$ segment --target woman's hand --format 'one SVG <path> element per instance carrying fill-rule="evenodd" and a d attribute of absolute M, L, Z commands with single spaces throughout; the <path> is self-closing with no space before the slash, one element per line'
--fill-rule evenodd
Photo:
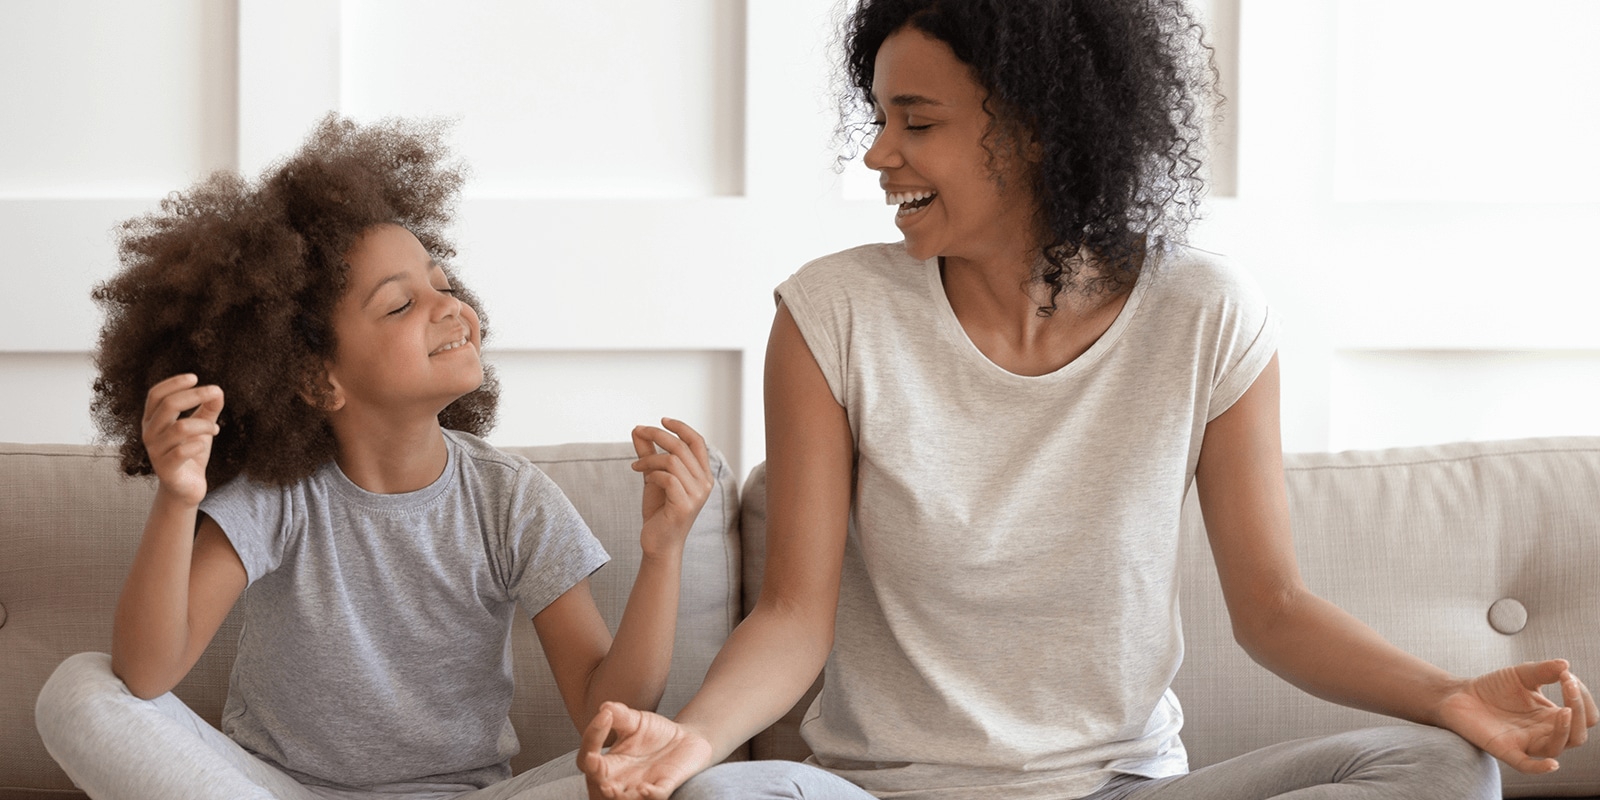
<path fill-rule="evenodd" d="M 708 498 L 714 483 L 704 438 L 690 426 L 680 421 L 664 418 L 662 422 L 665 429 L 641 425 L 632 431 L 632 441 L 639 459 L 631 464 L 634 470 L 643 473 L 645 485 L 642 501 L 643 527 L 641 533 L 641 547 L 647 557 L 681 547 L 693 522 Z"/>
<path fill-rule="evenodd" d="M 180 374 L 157 383 L 148 391 L 141 436 L 162 491 L 178 502 L 197 506 L 207 493 L 206 471 L 213 439 L 221 430 L 217 421 L 224 404 L 223 390 L 215 385 L 199 385 L 195 374 Z"/>
<path fill-rule="evenodd" d="M 1600 722 L 1600 711 L 1590 690 L 1568 670 L 1568 662 L 1558 659 L 1540 662 L 1530 662 L 1497 670 L 1467 681 L 1459 691 L 1445 698 L 1440 714 L 1443 725 L 1519 771 L 1534 774 L 1555 771 L 1559 765 L 1555 758 L 1565 750 L 1585 743 L 1589 729 Z M 1565 705 L 1555 705 L 1538 690 L 1540 686 L 1560 682 Z"/>
<path fill-rule="evenodd" d="M 673 791 L 694 775 L 710 766 L 712 747 L 708 741 L 684 726 L 657 714 L 633 709 L 619 703 L 609 702 L 603 705 L 584 732 L 577 759 L 578 765 L 585 775 L 591 800 L 602 798 L 609 800 L 667 800 Z M 602 752 L 605 743 L 613 735 L 617 738 L 609 750 Z"/>

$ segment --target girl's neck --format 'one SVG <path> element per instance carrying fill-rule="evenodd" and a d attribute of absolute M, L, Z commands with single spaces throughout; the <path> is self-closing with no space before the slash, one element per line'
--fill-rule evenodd
<path fill-rule="evenodd" d="M 443 472 L 448 462 L 448 449 L 437 417 L 402 425 L 386 421 L 376 422 L 337 417 L 331 420 L 338 449 L 335 461 L 346 477 L 362 489 L 378 494 L 397 494 L 419 490 L 432 484 Z"/>

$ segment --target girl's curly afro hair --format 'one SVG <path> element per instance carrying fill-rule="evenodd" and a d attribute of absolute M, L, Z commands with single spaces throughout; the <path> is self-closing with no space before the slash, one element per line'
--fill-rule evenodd
<path fill-rule="evenodd" d="M 843 26 L 845 92 L 841 98 L 845 138 L 860 130 L 861 111 L 869 113 L 876 56 L 885 39 L 907 25 L 946 43 L 989 92 L 986 104 L 998 123 L 991 128 L 989 148 L 1016 148 L 1019 141 L 1037 141 L 1041 158 L 1032 177 L 1045 264 L 1037 278 L 1050 287 L 1050 304 L 1039 313 L 1051 314 L 1060 291 L 1073 287 L 1089 292 L 1123 290 L 1136 280 L 1149 247 L 1179 242 L 1198 213 L 1205 186 L 1201 170 L 1206 129 L 1217 97 L 1210 49 L 1185 0 L 862 0 Z M 1092 274 L 1077 280 L 1085 256 L 1096 264 Z"/>
<path fill-rule="evenodd" d="M 120 272 L 92 292 L 107 316 L 98 341 L 92 411 L 102 435 L 119 448 L 123 470 L 145 476 L 153 471 L 140 434 L 148 388 L 171 375 L 190 372 L 223 388 L 226 401 L 206 472 L 209 485 L 217 488 L 241 473 L 264 483 L 285 485 L 303 478 L 334 457 L 337 448 L 325 415 L 304 398 L 316 396 L 324 364 L 336 351 L 331 312 L 345 288 L 348 266 L 343 258 L 363 231 L 391 222 L 410 230 L 447 272 L 455 250 L 445 234 L 464 175 L 460 164 L 447 163 L 442 124 L 391 120 L 364 127 L 329 114 L 296 154 L 268 169 L 255 185 L 226 170 L 162 201 L 159 211 L 124 222 L 119 229 Z M 439 416 L 443 426 L 482 435 L 492 427 L 499 388 L 487 370 L 483 386 L 449 405 Z M 451 274 L 458 298 L 483 314 L 478 300 Z"/>

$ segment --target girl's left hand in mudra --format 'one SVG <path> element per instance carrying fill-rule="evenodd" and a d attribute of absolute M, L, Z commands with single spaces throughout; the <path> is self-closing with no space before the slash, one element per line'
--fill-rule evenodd
<path fill-rule="evenodd" d="M 1441 709 L 1441 724 L 1521 772 L 1537 774 L 1555 771 L 1559 766 L 1556 758 L 1569 748 L 1584 744 L 1590 729 L 1600 722 L 1600 711 L 1590 690 L 1571 672 L 1567 661 L 1557 659 L 1540 662 L 1531 662 L 1490 672 L 1465 682 L 1461 689 L 1447 697 Z M 1564 702 L 1559 706 L 1540 693 L 1540 686 L 1559 682 Z"/>
<path fill-rule="evenodd" d="M 637 426 L 632 433 L 632 440 L 638 459 L 631 466 L 635 471 L 643 473 L 645 483 L 641 506 L 644 522 L 641 534 L 641 548 L 647 556 L 682 547 L 689 530 L 709 496 L 714 483 L 707 447 L 703 437 L 685 422 L 663 418 L 664 429 L 650 426 Z"/>

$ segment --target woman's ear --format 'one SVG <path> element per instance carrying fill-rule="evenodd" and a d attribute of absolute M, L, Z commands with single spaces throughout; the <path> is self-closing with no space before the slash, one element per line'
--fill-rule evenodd
<path fill-rule="evenodd" d="M 306 375 L 302 382 L 300 397 L 309 405 L 324 412 L 333 412 L 341 408 L 346 403 L 342 390 L 325 365 L 322 369 Z"/>

